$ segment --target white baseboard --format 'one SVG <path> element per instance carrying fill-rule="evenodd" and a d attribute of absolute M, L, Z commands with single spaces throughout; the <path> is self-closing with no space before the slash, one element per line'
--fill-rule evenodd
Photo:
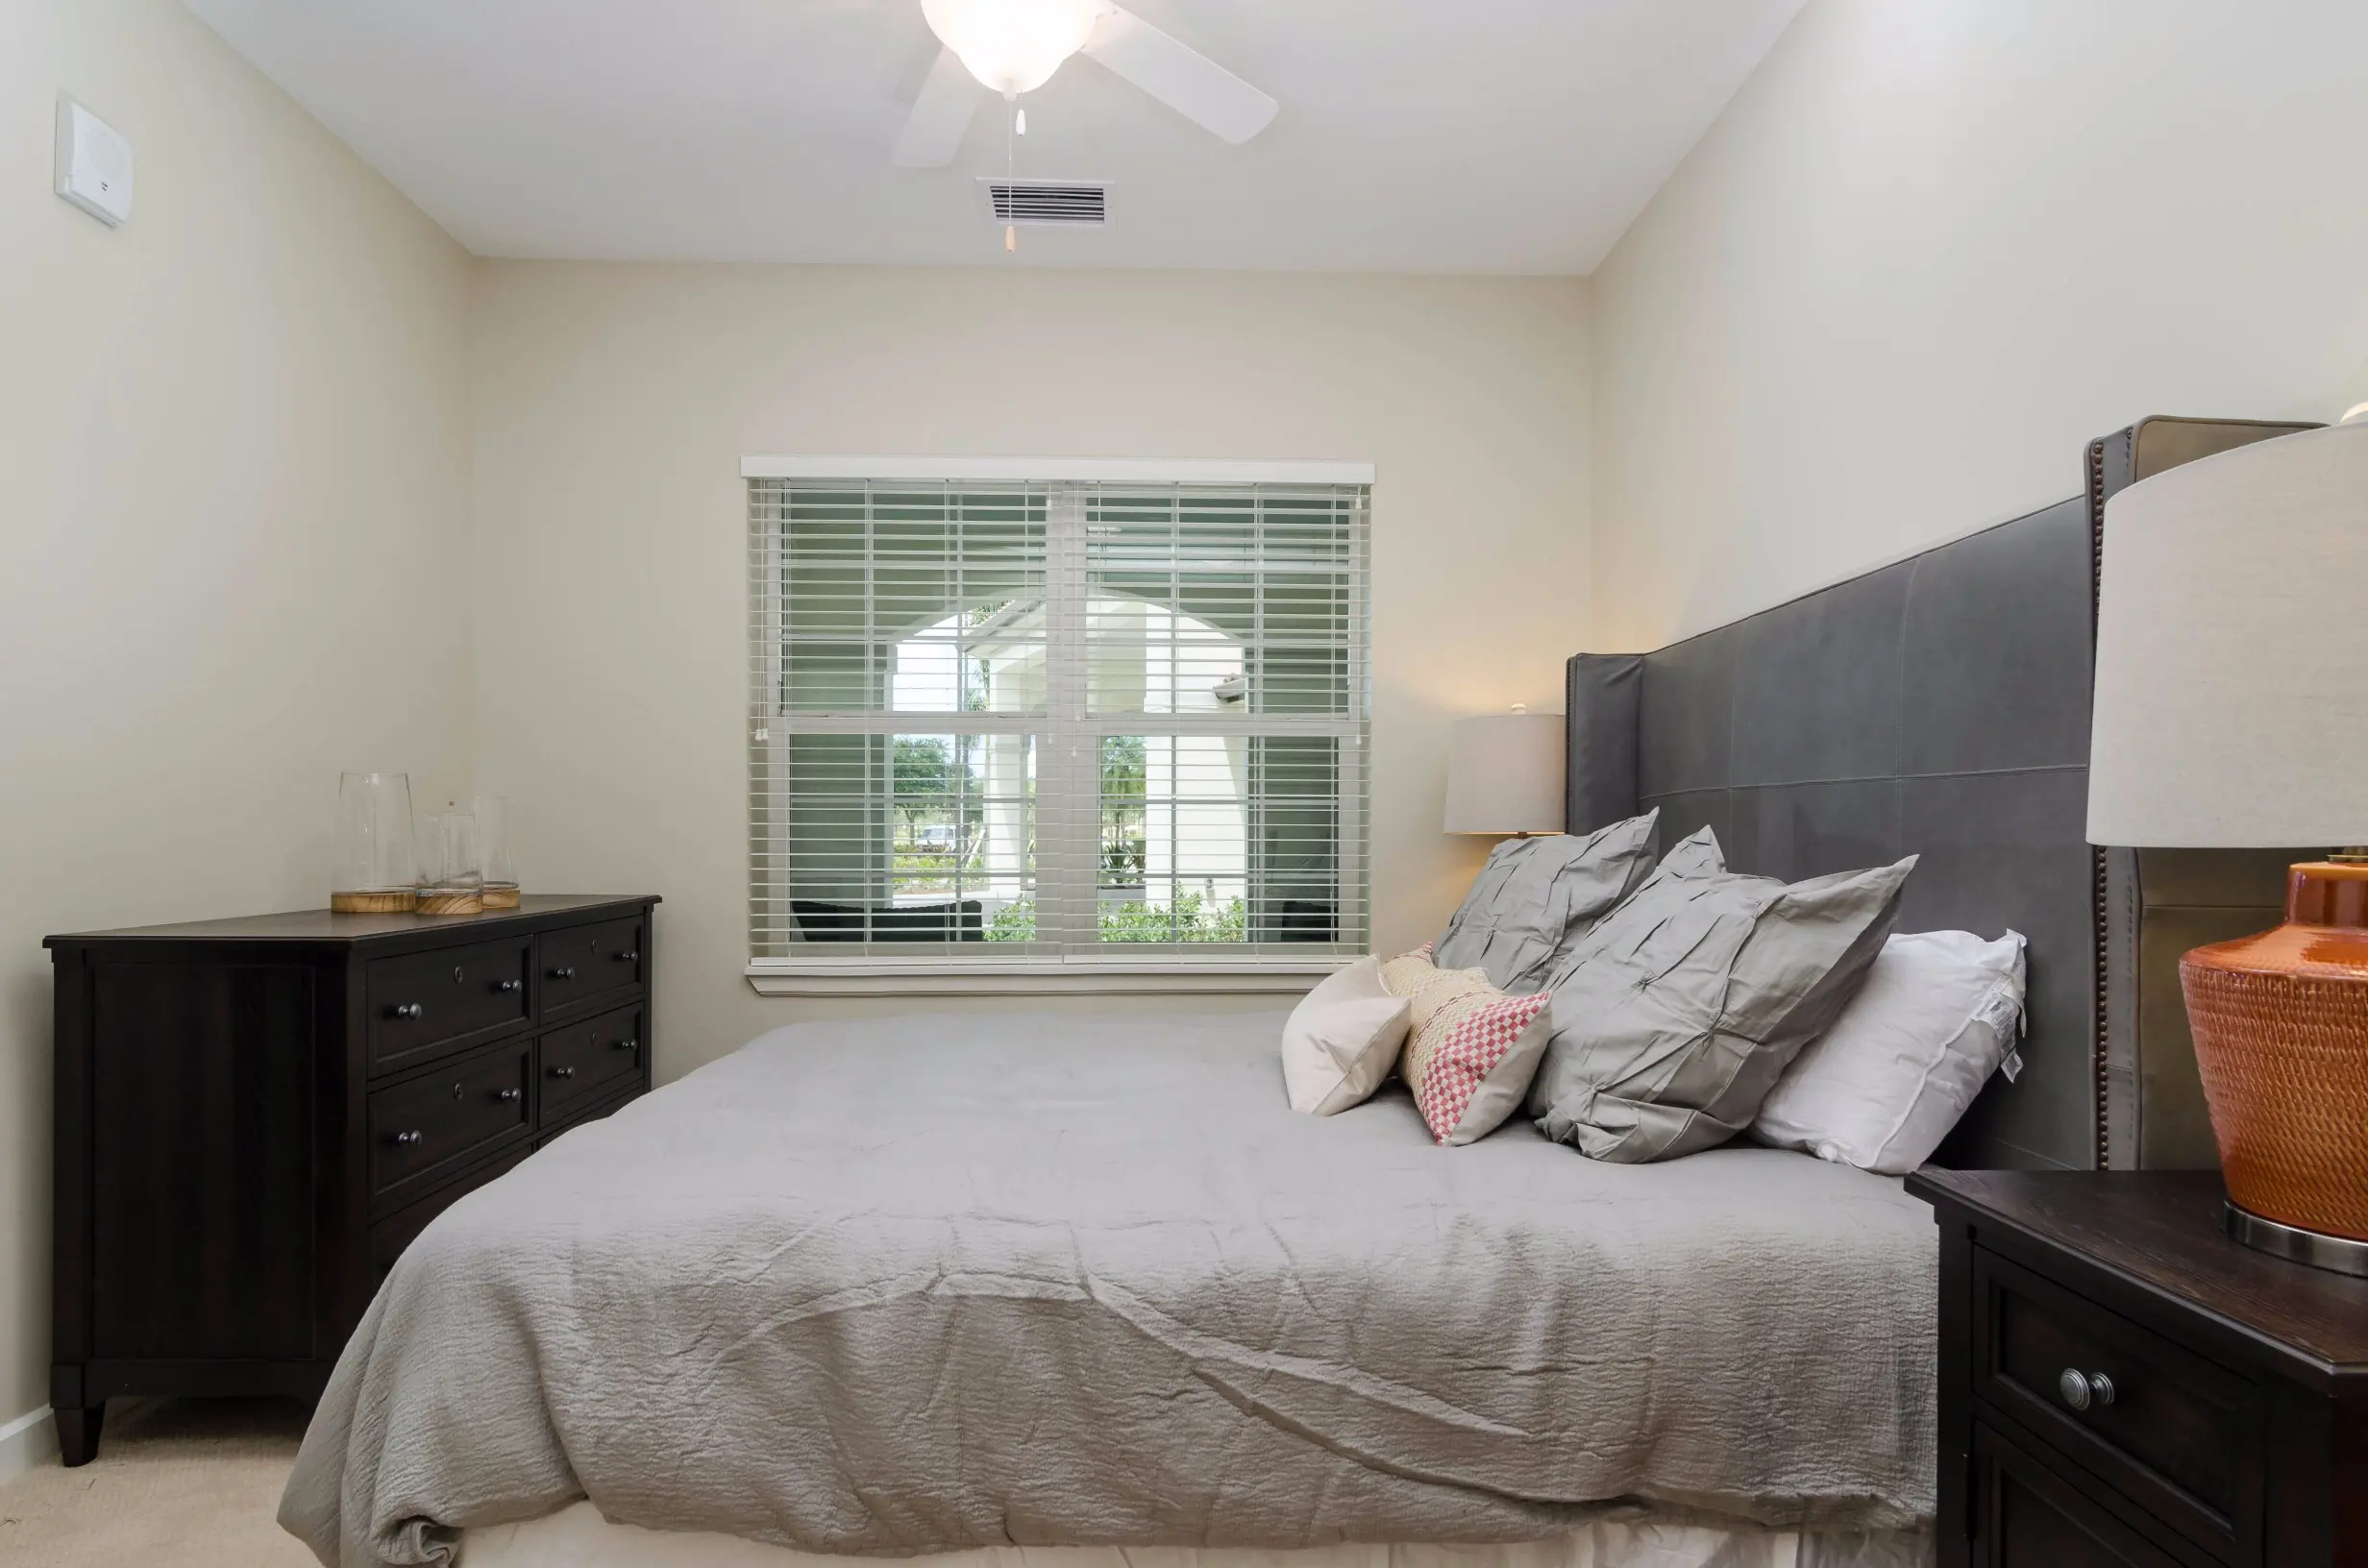
<path fill-rule="evenodd" d="M 56 1429 L 49 1407 L 42 1407 L 0 1426 L 0 1482 L 4 1482 L 56 1456 L 59 1452 Z"/>

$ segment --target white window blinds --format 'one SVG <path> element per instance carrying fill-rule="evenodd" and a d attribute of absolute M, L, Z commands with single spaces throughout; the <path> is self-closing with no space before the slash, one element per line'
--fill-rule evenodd
<path fill-rule="evenodd" d="M 1037 483 L 758 478 L 749 480 L 752 550 L 751 900 L 752 968 L 897 959 L 979 966 L 1211 961 L 1279 964 L 1365 951 L 1368 929 L 1368 494 L 1364 484 Z"/>

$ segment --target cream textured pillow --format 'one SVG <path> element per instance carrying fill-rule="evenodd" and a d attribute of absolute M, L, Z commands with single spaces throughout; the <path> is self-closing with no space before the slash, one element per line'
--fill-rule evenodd
<path fill-rule="evenodd" d="M 1411 1001 L 1411 1028 L 1399 1067 L 1428 1126 L 1442 1144 L 1468 1144 L 1495 1129 L 1521 1104 L 1550 1035 L 1549 994 L 1542 992 L 1512 997 L 1491 985 L 1483 969 L 1439 969 L 1428 945 L 1382 965 L 1382 978 L 1390 990 Z"/>
<path fill-rule="evenodd" d="M 2014 1076 L 2013 1045 L 2025 992 L 2024 938 L 2011 930 L 1995 943 L 1960 931 L 1892 935 L 1875 960 L 1863 985 L 1828 1031 L 1802 1049 L 1764 1102 L 1750 1131 L 1757 1140 L 1885 1174 L 1905 1175 L 1929 1159 L 1996 1070 Z"/>
<path fill-rule="evenodd" d="M 1372 1094 L 1395 1065 L 1409 1027 L 1410 1001 L 1384 987 L 1380 961 L 1369 956 L 1323 979 L 1298 1003 L 1286 1023 L 1280 1049 L 1289 1100 L 1295 1111 L 1326 1116 L 1359 1104 Z"/>

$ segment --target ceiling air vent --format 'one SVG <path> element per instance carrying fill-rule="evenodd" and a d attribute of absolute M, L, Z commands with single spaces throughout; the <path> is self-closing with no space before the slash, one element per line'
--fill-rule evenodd
<path fill-rule="evenodd" d="M 996 225 L 1102 226 L 1108 224 L 1108 187 L 1099 182 L 1011 182 L 981 180 L 991 219 Z"/>

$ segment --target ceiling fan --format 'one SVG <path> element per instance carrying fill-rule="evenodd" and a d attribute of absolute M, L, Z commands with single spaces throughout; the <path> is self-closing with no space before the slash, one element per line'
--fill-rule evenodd
<path fill-rule="evenodd" d="M 1080 53 L 1230 143 L 1244 143 L 1260 133 L 1279 110 L 1276 100 L 1110 0 L 921 0 L 925 18 L 945 48 L 931 69 L 891 158 L 898 167 L 936 167 L 950 162 L 964 140 L 984 86 L 1011 100 L 1045 84 L 1070 56 Z"/>

